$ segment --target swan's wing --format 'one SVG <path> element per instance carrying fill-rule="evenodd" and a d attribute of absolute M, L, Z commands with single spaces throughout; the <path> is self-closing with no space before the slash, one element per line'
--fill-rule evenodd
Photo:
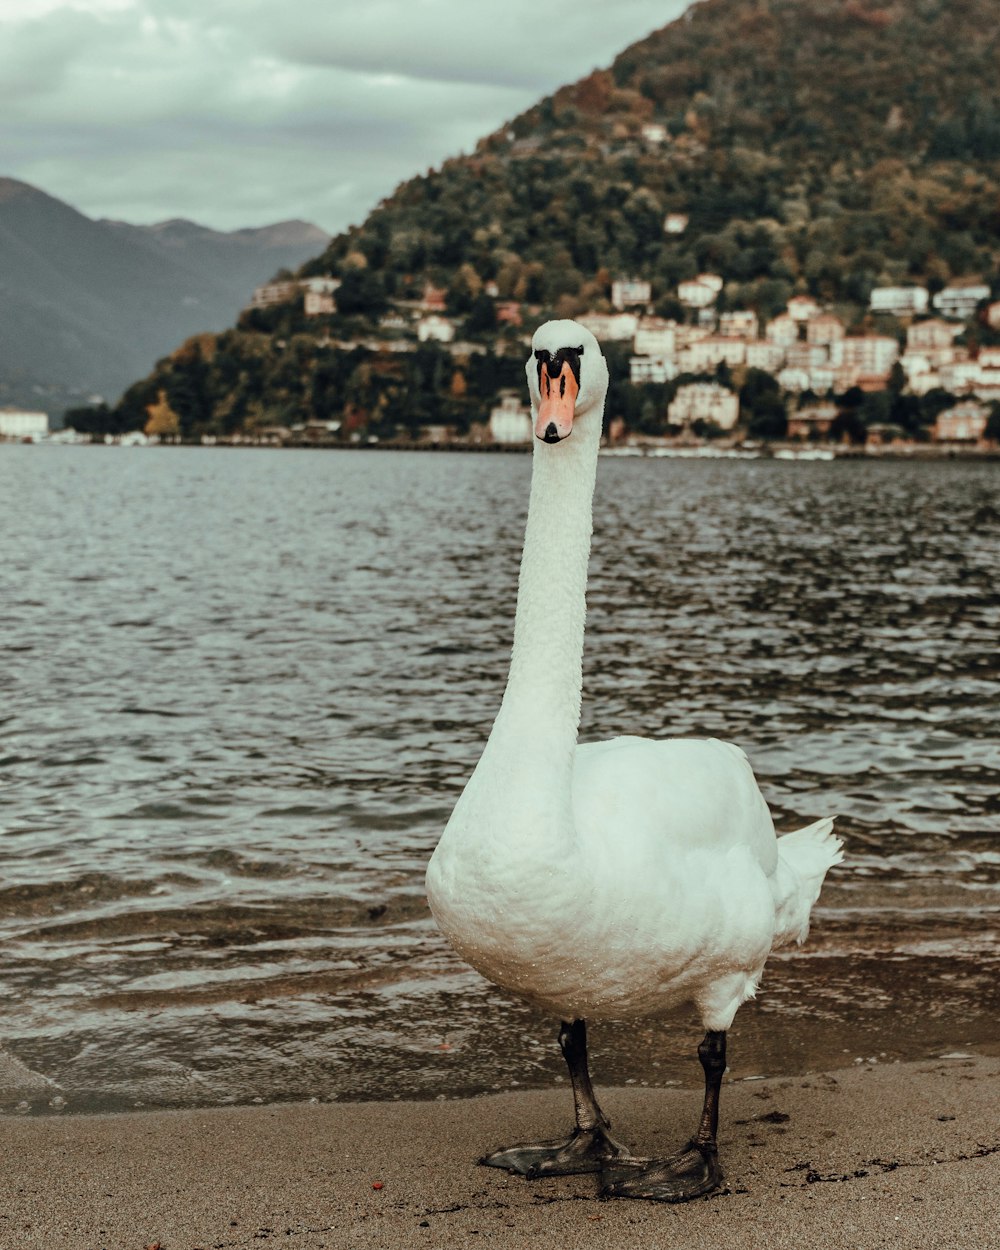
<path fill-rule="evenodd" d="M 746 851 L 769 878 L 777 865 L 777 846 L 772 819 L 744 752 L 732 744 L 713 739 L 653 739 L 625 737 L 577 747 L 573 792 L 577 836 L 598 854 L 598 847 L 629 848 L 629 854 L 660 856 L 704 852 L 718 856 L 735 849 Z"/>

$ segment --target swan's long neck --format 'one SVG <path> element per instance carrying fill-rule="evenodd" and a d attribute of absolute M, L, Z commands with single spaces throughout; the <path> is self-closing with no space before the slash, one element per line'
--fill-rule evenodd
<path fill-rule="evenodd" d="M 496 769 L 507 781 L 512 805 L 522 811 L 538 811 L 541 796 L 548 811 L 556 797 L 564 815 L 569 812 L 571 776 L 580 715 L 587 576 L 599 431 L 580 428 L 558 446 L 536 443 L 526 534 L 520 571 L 511 666 L 502 704 L 479 767 Z"/>

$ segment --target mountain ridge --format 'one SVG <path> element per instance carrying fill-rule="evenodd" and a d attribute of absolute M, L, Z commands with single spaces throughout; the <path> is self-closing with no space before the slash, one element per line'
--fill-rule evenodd
<path fill-rule="evenodd" d="M 0 176 L 0 330 L 5 352 L 0 368 L 0 403 L 57 409 L 92 392 L 114 398 L 154 361 L 194 331 L 223 329 L 247 302 L 255 285 L 282 268 L 296 268 L 330 237 L 309 223 L 285 222 L 223 234 L 192 222 L 193 232 L 165 222 L 160 229 L 90 218 L 64 201 L 19 179 Z"/>

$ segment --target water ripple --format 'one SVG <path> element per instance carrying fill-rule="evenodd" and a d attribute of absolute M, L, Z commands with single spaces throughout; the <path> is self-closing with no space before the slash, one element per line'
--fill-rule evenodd
<path fill-rule="evenodd" d="M 38 1108 L 49 1108 L 54 1082 L 69 1108 L 205 1104 L 257 1098 L 431 1096 L 549 1081 L 561 1073 L 548 1022 L 465 970 L 436 934 L 422 894 L 422 868 L 487 734 L 505 682 L 530 463 L 525 456 L 3 447 L 5 617 L 0 716 L 0 1042 L 36 1075 Z M 582 735 L 722 735 L 745 747 L 783 830 L 836 811 L 850 858 L 824 893 L 809 945 L 773 960 L 760 1000 L 739 1014 L 732 1049 L 745 1071 L 781 1070 L 992 1036 L 997 1012 L 1000 896 L 1000 570 L 995 539 L 1000 496 L 996 465 L 618 461 L 600 464 L 590 589 Z M 607 1028 L 594 1035 L 595 1069 L 604 1080 L 692 1080 L 691 1023 Z"/>

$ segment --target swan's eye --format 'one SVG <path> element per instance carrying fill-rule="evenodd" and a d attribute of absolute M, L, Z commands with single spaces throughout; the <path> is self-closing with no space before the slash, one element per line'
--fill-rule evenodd
<path fill-rule="evenodd" d="M 534 351 L 534 357 L 537 362 L 539 385 L 541 387 L 543 373 L 547 370 L 550 377 L 554 379 L 561 375 L 564 364 L 568 363 L 579 388 L 580 384 L 580 359 L 584 350 L 582 345 L 578 347 L 566 347 L 558 349 L 554 354 L 545 349 L 538 349 Z"/>

